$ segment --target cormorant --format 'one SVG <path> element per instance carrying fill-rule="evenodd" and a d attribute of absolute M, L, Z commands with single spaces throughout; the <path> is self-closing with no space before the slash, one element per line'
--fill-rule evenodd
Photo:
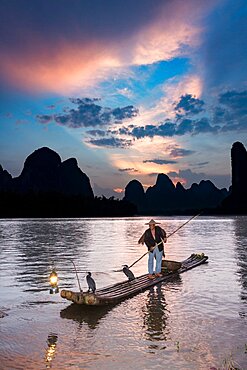
<path fill-rule="evenodd" d="M 86 275 L 86 279 L 88 286 L 88 292 L 90 292 L 90 289 L 94 294 L 96 290 L 96 284 L 94 280 L 91 276 L 91 272 L 88 272 L 87 277 Z"/>
<path fill-rule="evenodd" d="M 135 279 L 135 276 L 134 275 L 127 265 L 124 265 L 122 270 L 127 277 L 128 277 L 129 281 L 131 281 Z"/>

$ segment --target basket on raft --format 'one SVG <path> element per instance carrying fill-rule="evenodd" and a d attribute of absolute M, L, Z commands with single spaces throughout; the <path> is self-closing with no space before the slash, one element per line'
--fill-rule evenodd
<path fill-rule="evenodd" d="M 162 272 L 167 272 L 171 271 L 173 272 L 179 270 L 181 268 L 182 264 L 181 262 L 172 261 L 168 260 L 162 260 Z"/>

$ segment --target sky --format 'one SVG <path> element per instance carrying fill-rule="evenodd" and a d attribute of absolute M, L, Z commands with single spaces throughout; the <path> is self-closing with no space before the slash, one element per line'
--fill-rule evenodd
<path fill-rule="evenodd" d="M 121 198 L 129 181 L 137 178 L 145 188 L 155 185 L 158 173 L 166 173 L 175 184 L 180 181 L 186 189 L 193 183 L 209 179 L 219 188 L 231 186 L 231 163 L 230 152 L 233 142 L 240 141 L 247 147 L 247 2 L 243 0 L 36 0 L 0 0 L 0 165 L 14 177 L 19 176 L 27 156 L 37 149 L 46 146 L 57 152 L 63 161 L 71 157 L 76 158 L 81 169 L 90 179 L 95 195 L 115 196 Z"/>

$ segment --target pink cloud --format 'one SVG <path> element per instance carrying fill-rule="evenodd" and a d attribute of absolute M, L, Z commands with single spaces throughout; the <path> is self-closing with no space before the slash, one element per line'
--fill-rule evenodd
<path fill-rule="evenodd" d="M 34 16 L 39 20 L 35 23 L 28 18 L 25 24 L 25 18 L 21 21 L 15 20 L 22 23 L 19 29 L 21 44 L 17 44 L 17 35 L 11 38 L 16 38 L 8 48 L 6 42 L 0 57 L 0 68 L 6 81 L 11 84 L 32 91 L 46 91 L 64 94 L 76 92 L 83 88 L 91 86 L 118 73 L 133 65 L 147 64 L 169 59 L 186 54 L 191 49 L 197 46 L 200 41 L 200 35 L 201 31 L 200 20 L 212 6 L 213 1 L 204 2 L 196 0 L 189 0 L 185 2 L 180 0 L 162 1 L 157 5 L 147 1 L 133 5 L 133 15 L 129 12 L 126 16 L 125 28 L 122 20 L 119 26 L 114 17 L 114 8 L 109 15 L 102 13 L 102 23 L 105 17 L 108 23 L 96 24 L 99 14 L 95 13 L 93 18 L 91 9 L 87 9 L 91 17 L 88 22 L 83 18 L 83 26 L 80 22 L 79 15 L 73 13 L 70 18 L 62 19 L 68 23 L 63 24 L 61 19 L 53 24 L 47 19 L 41 20 L 35 12 Z M 150 8 L 150 16 L 145 15 L 144 10 Z M 31 21 L 34 29 L 27 27 Z M 68 14 L 72 13 L 68 9 Z M 95 11 L 103 10 L 100 8 Z"/>

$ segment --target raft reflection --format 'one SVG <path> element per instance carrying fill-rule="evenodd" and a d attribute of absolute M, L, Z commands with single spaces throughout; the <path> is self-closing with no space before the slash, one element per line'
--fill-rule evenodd
<path fill-rule="evenodd" d="M 117 305 L 111 305 L 99 307 L 95 306 L 85 306 L 72 303 L 71 305 L 60 311 L 60 317 L 63 318 L 76 321 L 80 324 L 80 326 L 84 323 L 88 324 L 89 328 L 91 329 L 95 329 L 98 325 L 101 319 L 108 314 L 108 313 L 112 308 L 116 306 Z"/>
<path fill-rule="evenodd" d="M 45 357 L 46 368 L 51 368 L 53 358 L 54 358 L 56 350 L 58 335 L 54 333 L 50 333 L 48 336 L 47 342 L 48 346 L 46 350 Z"/>

